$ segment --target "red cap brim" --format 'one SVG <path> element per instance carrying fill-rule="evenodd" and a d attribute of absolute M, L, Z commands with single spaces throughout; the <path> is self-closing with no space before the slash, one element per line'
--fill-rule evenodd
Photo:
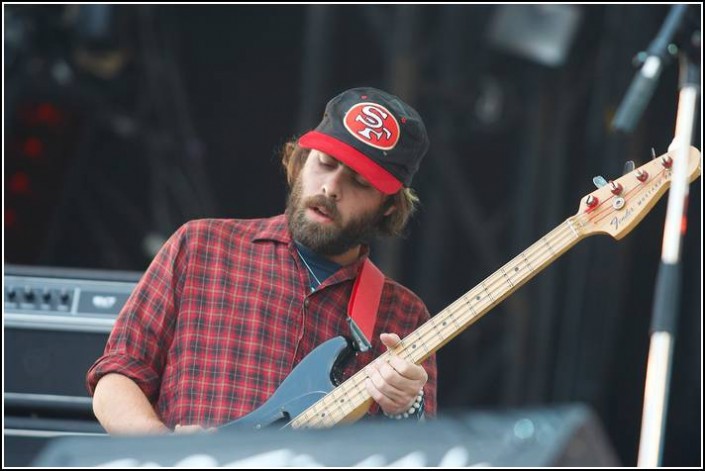
<path fill-rule="evenodd" d="M 399 191 L 402 187 L 402 183 L 390 173 L 378 164 L 362 153 L 353 147 L 335 138 L 317 131 L 310 131 L 302 136 L 299 140 L 299 145 L 304 148 L 315 149 L 325 153 L 335 158 L 351 168 L 366 179 L 369 183 L 383 193 L 390 195 Z"/>

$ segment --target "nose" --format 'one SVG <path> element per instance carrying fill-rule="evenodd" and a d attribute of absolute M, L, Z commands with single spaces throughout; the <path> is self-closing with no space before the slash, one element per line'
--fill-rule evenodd
<path fill-rule="evenodd" d="M 339 200 L 342 196 L 343 188 L 343 184 L 342 179 L 344 176 L 344 168 L 341 167 L 334 172 L 331 172 L 324 181 L 321 190 L 324 195 L 335 200 Z"/>

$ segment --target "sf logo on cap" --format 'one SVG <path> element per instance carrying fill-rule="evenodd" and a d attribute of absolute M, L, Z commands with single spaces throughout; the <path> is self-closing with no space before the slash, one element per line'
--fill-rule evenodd
<path fill-rule="evenodd" d="M 390 150 L 394 148 L 399 139 L 400 131 L 398 123 L 392 114 L 385 108 L 379 104 L 371 103 L 359 103 L 352 107 L 346 114 L 343 121 L 346 128 L 355 138 L 373 147 L 383 150 Z"/>

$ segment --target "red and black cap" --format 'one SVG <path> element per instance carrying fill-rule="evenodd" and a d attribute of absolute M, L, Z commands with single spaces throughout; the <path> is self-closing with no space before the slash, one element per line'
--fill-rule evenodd
<path fill-rule="evenodd" d="M 396 96 L 374 88 L 355 88 L 342 93 L 328 102 L 322 121 L 315 129 L 303 135 L 299 140 L 299 145 L 304 148 L 315 149 L 325 153 L 344 163 L 368 180 L 375 188 L 386 194 L 394 194 L 404 186 L 409 187 L 413 177 L 429 147 L 429 139 L 422 119 L 414 109 Z"/>

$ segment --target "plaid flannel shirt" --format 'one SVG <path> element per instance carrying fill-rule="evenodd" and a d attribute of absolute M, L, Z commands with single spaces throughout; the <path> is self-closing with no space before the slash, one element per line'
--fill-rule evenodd
<path fill-rule="evenodd" d="M 296 365 L 317 346 L 336 335 L 350 337 L 347 321 L 347 305 L 355 277 L 365 256 L 353 264 L 343 267 L 321 284 L 314 292 L 310 291 L 306 269 L 297 255 L 284 214 L 268 219 L 244 220 L 205 219 L 186 223 L 173 234 L 154 259 L 120 313 L 102 356 L 89 369 L 86 382 L 91 395 L 100 377 L 111 372 L 123 374 L 137 383 L 167 426 L 198 424 L 206 427 L 222 425 L 252 411 L 268 399 Z M 386 350 L 378 337 L 381 332 L 395 332 L 403 338 L 429 319 L 429 313 L 421 300 L 406 288 L 386 277 L 377 317 L 371 351 L 356 354 L 345 369 L 346 376 L 357 371 Z M 425 387 L 425 414 L 432 417 L 436 411 L 436 361 L 433 355 L 423 363 L 430 379 Z M 374 405 L 369 414 L 379 414 L 379 408 Z"/>

